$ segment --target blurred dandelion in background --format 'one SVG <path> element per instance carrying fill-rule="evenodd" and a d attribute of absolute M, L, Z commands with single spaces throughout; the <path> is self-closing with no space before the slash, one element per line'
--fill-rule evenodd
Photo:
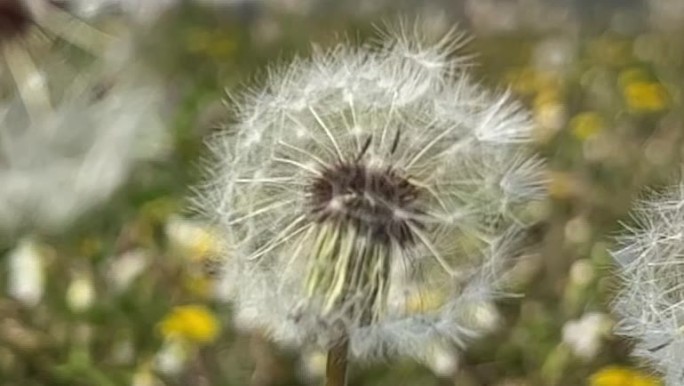
<path fill-rule="evenodd" d="M 136 161 L 153 159 L 164 154 L 166 132 L 161 116 L 163 89 L 148 75 L 142 75 L 135 60 L 127 55 L 126 42 L 103 32 L 51 2 L 35 1 L 8 1 L 0 6 L 1 46 L 6 70 L 0 73 L 1 84 L 9 86 L 0 100 L 0 121 L 3 129 L 0 133 L 0 232 L 9 234 L 31 229 L 60 231 L 81 214 L 106 200 L 125 180 Z M 84 52 L 87 59 L 76 60 L 69 47 L 76 47 Z M 14 85 L 4 81 L 9 77 Z"/>
<path fill-rule="evenodd" d="M 80 69 L 75 67 L 77 61 L 70 53 L 71 47 L 84 53 L 80 57 L 100 58 L 106 56 L 114 42 L 111 36 L 62 8 L 58 2 L 39 0 L 5 0 L 0 5 L 0 61 L 3 65 L 0 69 L 0 97 L 11 97 L 16 89 L 25 103 L 25 108 L 33 114 L 39 114 L 51 108 L 54 95 L 59 90 L 49 90 L 49 84 L 60 82 L 59 87 L 69 84 L 64 81 L 70 79 L 70 75 L 78 73 Z M 57 74 L 67 79 L 58 79 Z"/>
<path fill-rule="evenodd" d="M 498 285 L 505 267 L 518 252 L 520 238 L 534 217 L 530 205 L 545 198 L 544 163 L 526 148 L 533 130 L 527 113 L 505 93 L 490 93 L 479 86 L 467 75 L 468 59 L 453 54 L 465 41 L 452 31 L 433 41 L 403 24 L 382 31 L 379 43 L 357 47 L 344 42 L 327 51 L 316 51 L 311 59 L 295 59 L 288 67 L 269 70 L 264 86 L 235 97 L 237 123 L 209 143 L 216 160 L 208 182 L 196 197 L 201 211 L 217 222 L 225 239 L 226 259 L 223 281 L 227 284 L 239 327 L 262 330 L 277 342 L 298 346 L 313 345 L 329 351 L 328 371 L 335 372 L 335 361 L 346 363 L 347 356 L 361 360 L 400 355 L 431 361 L 436 343 L 462 346 L 483 333 L 478 310 L 502 294 Z M 422 301 L 430 306 L 416 307 Z"/>
<path fill-rule="evenodd" d="M 9 232 L 19 228 L 40 228 L 51 231 L 59 230 L 82 213 L 107 199 L 123 182 L 136 161 L 151 159 L 164 153 L 164 127 L 159 115 L 160 89 L 127 81 L 122 73 L 107 84 L 109 78 L 85 72 L 75 79 L 72 90 L 57 101 L 54 107 L 39 115 L 28 113 L 22 100 L 16 99 L 0 102 L 0 120 L 3 126 L 0 139 L 0 228 Z"/>

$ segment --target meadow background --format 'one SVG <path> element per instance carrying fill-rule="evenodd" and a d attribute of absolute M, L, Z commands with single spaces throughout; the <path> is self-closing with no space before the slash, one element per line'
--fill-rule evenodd
<path fill-rule="evenodd" d="M 511 90 L 535 116 L 537 148 L 548 160 L 550 197 L 530 242 L 535 248 L 516 266 L 513 291 L 520 295 L 498 303 L 496 311 L 491 310 L 492 332 L 463 351 L 443 352 L 428 364 L 399 361 L 353 367 L 350 385 L 483 385 L 512 386 L 535 385 L 646 386 L 661 385 L 648 367 L 629 358 L 630 342 L 613 337 L 609 304 L 619 286 L 608 251 L 622 221 L 629 223 L 630 202 L 648 189 L 657 189 L 680 172 L 684 115 L 681 102 L 684 83 L 684 6 L 679 0 L 565 1 L 544 0 L 392 1 L 269 0 L 221 2 L 217 5 L 183 4 L 171 7 L 152 23 L 133 26 L 115 22 L 107 28 L 131 28 L 140 59 L 164 80 L 170 138 L 167 151 L 152 162 L 141 164 L 110 200 L 57 232 L 28 229 L 5 235 L 0 242 L 0 385 L 141 386 L 164 385 L 318 385 L 325 363 L 323 353 L 289 351 L 277 348 L 257 334 L 245 334 L 232 328 L 230 307 L 222 302 L 215 289 L 219 259 L 215 232 L 186 208 L 190 187 L 199 182 L 203 138 L 231 122 L 226 93 L 254 84 L 269 64 L 285 63 L 295 54 L 306 56 L 315 44 L 326 48 L 342 38 L 363 42 L 373 35 L 374 25 L 401 15 L 418 19 L 428 28 L 443 30 L 456 26 L 473 37 L 462 53 L 475 56 L 474 72 L 488 87 Z M 25 285 L 33 285 L 30 297 L 16 296 L 10 285 L 20 274 Z M 28 256 L 30 264 L 16 264 L 17 256 Z"/>

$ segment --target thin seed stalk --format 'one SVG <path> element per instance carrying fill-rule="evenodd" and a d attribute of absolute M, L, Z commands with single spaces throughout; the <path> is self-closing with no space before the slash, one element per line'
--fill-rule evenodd
<path fill-rule="evenodd" d="M 346 309 L 345 320 L 357 326 L 366 326 L 378 319 L 384 310 L 389 285 L 388 281 L 390 265 L 389 244 L 374 236 L 365 229 L 360 230 L 358 225 L 341 222 L 322 223 L 312 249 L 311 263 L 306 284 L 309 296 L 323 295 L 324 313 L 330 313 L 340 309 Z M 346 324 L 341 323 L 340 328 L 341 333 L 328 352 L 326 368 L 326 386 L 346 386 L 347 381 L 349 346 L 349 337 Z"/>
<path fill-rule="evenodd" d="M 326 381 L 325 386 L 347 386 L 348 362 L 349 341 L 347 336 L 343 336 L 333 347 L 329 349 L 327 357 L 326 370 Z"/>

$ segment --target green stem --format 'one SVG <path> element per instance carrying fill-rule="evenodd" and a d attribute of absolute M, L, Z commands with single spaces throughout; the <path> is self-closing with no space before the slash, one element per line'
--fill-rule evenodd
<path fill-rule="evenodd" d="M 326 367 L 326 381 L 325 386 L 347 386 L 347 376 L 349 343 L 348 338 L 344 336 L 328 351 Z"/>

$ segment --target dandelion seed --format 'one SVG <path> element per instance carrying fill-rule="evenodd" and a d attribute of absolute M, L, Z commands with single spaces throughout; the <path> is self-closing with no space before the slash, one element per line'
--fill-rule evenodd
<path fill-rule="evenodd" d="M 268 72 L 264 87 L 235 97 L 237 123 L 230 131 L 218 134 L 209 145 L 217 161 L 196 198 L 199 209 L 219 224 L 228 255 L 223 280 L 240 326 L 265 331 L 276 341 L 297 346 L 312 345 L 330 352 L 338 361 L 405 355 L 429 362 L 434 355 L 434 344 L 463 344 L 483 333 L 471 314 L 501 294 L 498 284 L 506 258 L 514 256 L 526 226 L 524 214 L 529 204 L 544 197 L 543 163 L 525 151 L 533 130 L 527 114 L 505 94 L 489 93 L 469 79 L 463 59 L 452 54 L 461 44 L 452 33 L 432 44 L 403 27 L 384 34 L 379 44 L 356 47 L 343 43 L 326 51 L 317 50 L 311 59 L 296 59 L 289 67 Z M 439 294 L 440 304 L 416 308 L 416 298 L 424 294 Z"/>

